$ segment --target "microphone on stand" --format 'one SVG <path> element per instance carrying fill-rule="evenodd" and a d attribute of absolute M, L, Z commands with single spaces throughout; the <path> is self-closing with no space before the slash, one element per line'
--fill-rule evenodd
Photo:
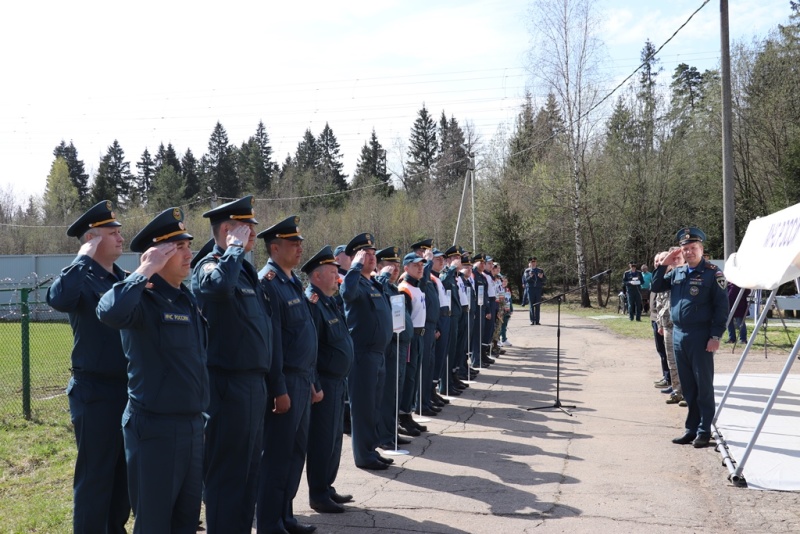
<path fill-rule="evenodd" d="M 590 280 L 594 280 L 606 275 L 610 274 L 612 270 L 610 269 L 607 270 L 602 272 L 601 272 L 591 277 Z"/>

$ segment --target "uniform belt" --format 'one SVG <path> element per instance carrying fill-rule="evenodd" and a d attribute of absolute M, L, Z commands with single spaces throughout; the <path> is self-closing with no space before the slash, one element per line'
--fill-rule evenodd
<path fill-rule="evenodd" d="M 266 375 L 266 370 L 249 370 L 227 369 L 215 366 L 210 366 L 212 367 L 208 367 L 209 372 L 213 373 L 217 375 L 228 376 L 234 376 L 247 375 L 262 376 Z"/>
<path fill-rule="evenodd" d="M 202 412 L 187 414 L 176 414 L 155 412 L 143 409 L 136 406 L 129 402 L 126 409 L 133 414 L 168 420 L 180 420 L 182 421 L 189 420 L 203 416 Z"/>
<path fill-rule="evenodd" d="M 463 305 L 462 307 L 463 311 L 467 311 L 469 310 L 469 306 L 467 305 Z"/>
<path fill-rule="evenodd" d="M 440 315 L 448 317 L 451 316 L 451 313 L 449 308 L 440 308 Z"/>
<path fill-rule="evenodd" d="M 423 327 L 415 327 L 414 330 L 414 335 L 423 336 L 424 336 L 425 332 L 425 328 Z"/>
<path fill-rule="evenodd" d="M 74 369 L 70 369 L 72 376 L 79 379 L 96 380 L 113 383 L 117 383 L 126 384 L 128 380 L 127 374 L 123 375 L 113 375 L 82 370 L 72 368 Z"/>

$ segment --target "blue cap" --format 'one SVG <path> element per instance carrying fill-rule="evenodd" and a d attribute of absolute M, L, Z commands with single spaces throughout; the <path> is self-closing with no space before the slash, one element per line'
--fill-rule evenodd
<path fill-rule="evenodd" d="M 680 245 L 683 245 L 692 242 L 698 242 L 702 243 L 706 240 L 706 236 L 702 230 L 696 227 L 685 227 L 677 232 L 676 239 Z"/>
<path fill-rule="evenodd" d="M 399 255 L 399 247 L 392 246 L 380 250 L 376 252 L 376 259 L 379 261 L 383 261 L 394 262 L 399 263 L 401 259 Z"/>
<path fill-rule="evenodd" d="M 304 273 L 309 274 L 315 269 L 323 265 L 333 265 L 338 267 L 340 264 L 336 260 L 330 245 L 326 245 L 304 264 L 301 269 Z"/>
<path fill-rule="evenodd" d="M 80 216 L 67 230 L 66 235 L 72 237 L 80 237 L 87 231 L 92 228 L 101 227 L 117 227 L 122 225 L 116 219 L 111 201 L 107 200 L 103 200 L 95 205 Z"/>
<path fill-rule="evenodd" d="M 493 261 L 493 257 L 492 257 L 488 255 L 485 256 L 485 261 Z"/>
<path fill-rule="evenodd" d="M 205 212 L 202 216 L 210 219 L 211 225 L 230 220 L 236 220 L 247 223 L 258 224 L 258 221 L 255 219 L 253 207 L 253 196 L 249 195 L 240 199 L 224 204 Z"/>
<path fill-rule="evenodd" d="M 175 207 L 163 211 L 152 220 L 131 240 L 130 249 L 132 252 L 143 253 L 151 247 L 163 243 L 167 243 L 186 239 L 192 240 L 193 236 L 187 232 L 184 222 L 184 214 L 181 208 Z"/>
<path fill-rule="evenodd" d="M 346 244 L 341 244 L 343 245 L 339 245 L 334 249 L 333 253 L 335 257 L 345 252 L 346 248 Z"/>
<path fill-rule="evenodd" d="M 371 249 L 376 250 L 374 236 L 369 233 L 363 233 L 355 236 L 347 245 L 345 249 L 345 253 L 350 256 L 353 256 L 358 250 L 365 249 Z"/>
<path fill-rule="evenodd" d="M 436 257 L 443 257 L 446 255 L 438 249 L 437 248 L 433 248 L 432 251 L 433 256 Z"/>
<path fill-rule="evenodd" d="M 292 215 L 257 234 L 257 238 L 262 238 L 269 242 L 276 238 L 287 239 L 287 240 L 296 241 L 304 240 L 301 234 L 298 226 L 299 222 L 299 216 Z"/>
<path fill-rule="evenodd" d="M 418 256 L 413 252 L 405 255 L 402 262 L 404 267 L 411 263 L 418 263 L 420 262 L 424 264 L 428 261 L 422 257 Z"/>

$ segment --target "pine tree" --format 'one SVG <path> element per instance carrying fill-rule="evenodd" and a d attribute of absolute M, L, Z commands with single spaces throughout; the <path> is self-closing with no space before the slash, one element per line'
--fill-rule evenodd
<path fill-rule="evenodd" d="M 338 191 L 343 191 L 347 189 L 347 176 L 341 172 L 344 166 L 341 160 L 342 156 L 340 150 L 340 145 L 328 123 L 327 122 L 317 140 L 317 145 L 319 157 L 318 161 L 317 170 L 320 178 L 326 189 L 332 189 Z"/>
<path fill-rule="evenodd" d="M 78 158 L 77 150 L 71 140 L 68 146 L 62 139 L 60 144 L 54 149 L 53 153 L 54 157 L 63 157 L 67 164 L 70 179 L 78 192 L 81 205 L 85 204 L 88 198 L 89 189 L 88 182 L 89 176 L 85 171 L 84 162 Z"/>
<path fill-rule="evenodd" d="M 179 176 L 181 173 L 181 164 L 178 158 L 175 150 L 171 143 L 168 143 L 167 147 L 165 148 L 162 141 L 159 147 L 154 159 L 155 164 L 154 175 L 161 171 L 166 166 L 172 167 Z"/>
<path fill-rule="evenodd" d="M 186 200 L 192 200 L 201 193 L 201 180 L 197 161 L 190 148 L 188 148 L 182 159 L 180 166 L 181 170 L 180 174 L 183 182 L 183 198 Z"/>
<path fill-rule="evenodd" d="M 202 157 L 202 167 L 208 184 L 216 195 L 223 198 L 238 198 L 241 193 L 241 186 L 236 171 L 235 147 L 229 144 L 227 133 L 221 124 L 217 122 L 211 135 L 208 145 L 208 153 Z"/>
<path fill-rule="evenodd" d="M 91 194 L 93 204 L 107 199 L 122 207 L 127 207 L 130 193 L 132 188 L 133 176 L 130 171 L 130 163 L 125 160 L 124 152 L 117 140 L 114 140 L 101 160 Z"/>
<path fill-rule="evenodd" d="M 237 167 L 243 190 L 265 193 L 270 190 L 274 176 L 277 172 L 277 166 L 272 160 L 272 149 L 269 143 L 269 139 L 262 121 L 260 121 L 255 134 L 242 144 L 238 154 Z"/>
<path fill-rule="evenodd" d="M 424 104 L 419 112 L 411 131 L 409 147 L 407 151 L 408 158 L 404 175 L 402 179 L 407 190 L 414 192 L 418 190 L 421 185 L 431 181 L 433 169 L 437 158 L 438 146 L 436 132 L 436 126 Z"/>
<path fill-rule="evenodd" d="M 442 192 L 454 187 L 458 188 L 463 182 L 470 163 L 470 157 L 465 146 L 465 137 L 463 131 L 455 118 L 451 116 L 449 122 L 443 111 L 439 125 L 439 133 L 441 141 L 439 150 L 440 154 L 436 164 L 435 182 Z"/>
<path fill-rule="evenodd" d="M 376 183 L 382 183 L 386 184 L 386 188 L 381 190 L 386 194 L 391 194 L 394 189 L 390 182 L 391 174 L 387 171 L 386 152 L 381 145 L 373 128 L 369 142 L 364 144 L 356 166 L 352 186 L 353 189 L 364 187 Z"/>
<path fill-rule="evenodd" d="M 298 171 L 303 172 L 316 170 L 319 162 L 319 152 L 316 139 L 308 128 L 304 134 L 302 139 L 298 144 L 294 159 L 294 164 Z"/>
<path fill-rule="evenodd" d="M 183 179 L 175 170 L 173 166 L 169 165 L 164 165 L 160 171 L 154 176 L 151 189 L 148 198 L 148 207 L 156 211 L 163 210 L 181 204 L 186 197 L 185 192 L 186 184 Z"/>
<path fill-rule="evenodd" d="M 260 153 L 260 160 L 263 167 L 263 174 L 258 175 L 261 177 L 255 184 L 257 190 L 262 191 L 269 191 L 273 178 L 277 171 L 277 165 L 272 159 L 273 150 L 270 144 L 270 140 L 265 127 L 263 121 L 259 121 L 255 136 L 252 138 L 258 146 Z"/>
<path fill-rule="evenodd" d="M 135 196 L 138 196 L 139 204 L 146 205 L 148 200 L 148 193 L 151 187 L 153 179 L 156 173 L 156 166 L 147 148 L 143 151 L 140 161 L 136 163 L 137 171 L 137 176 Z"/>

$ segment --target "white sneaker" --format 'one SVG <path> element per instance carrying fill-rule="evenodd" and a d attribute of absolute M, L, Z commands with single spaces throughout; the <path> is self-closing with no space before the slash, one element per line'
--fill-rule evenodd
<path fill-rule="evenodd" d="M 504 346 L 510 347 L 513 345 L 507 340 L 506 340 L 502 342 L 503 347 Z"/>

